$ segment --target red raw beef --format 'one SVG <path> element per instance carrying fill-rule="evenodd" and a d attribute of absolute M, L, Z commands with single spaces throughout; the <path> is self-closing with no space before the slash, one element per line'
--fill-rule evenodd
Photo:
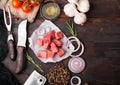
<path fill-rule="evenodd" d="M 54 42 L 53 42 L 50 44 L 52 52 L 56 53 L 57 51 L 58 53 L 58 49 Z"/>
<path fill-rule="evenodd" d="M 47 52 L 47 57 L 49 58 L 53 58 L 55 53 L 49 50 Z"/>
<path fill-rule="evenodd" d="M 64 36 L 63 35 L 61 31 L 57 32 L 53 31 L 55 30 L 50 30 L 49 32 L 45 33 L 42 39 L 38 38 L 36 41 L 36 43 L 40 46 L 41 46 L 46 50 L 39 50 L 37 54 L 38 57 L 41 58 L 54 58 L 54 57 L 56 54 L 61 57 L 62 56 L 66 53 L 65 52 L 62 48 L 61 49 L 62 43 L 59 39 L 60 39 Z"/>
<path fill-rule="evenodd" d="M 49 45 L 51 44 L 47 43 L 44 43 L 43 48 L 48 50 L 50 46 Z"/>
<path fill-rule="evenodd" d="M 39 50 L 37 53 L 37 55 L 40 59 L 41 56 L 41 52 L 43 51 Z"/>
<path fill-rule="evenodd" d="M 52 39 L 55 38 L 55 32 L 56 31 L 52 30 L 51 31 L 47 33 L 50 35 Z"/>
<path fill-rule="evenodd" d="M 57 53 L 59 57 L 60 55 L 60 57 L 64 55 L 65 53 L 65 51 L 61 48 L 60 47 Z"/>
<path fill-rule="evenodd" d="M 55 33 L 55 38 L 57 39 L 61 39 L 63 36 L 62 32 L 60 31 Z"/>
<path fill-rule="evenodd" d="M 51 38 L 50 35 L 46 34 L 45 34 L 43 38 L 43 42 L 46 43 L 50 43 L 51 42 Z"/>
<path fill-rule="evenodd" d="M 36 40 L 36 43 L 40 46 L 44 45 L 43 44 L 43 40 L 39 38 Z"/>
<path fill-rule="evenodd" d="M 49 49 L 49 46 L 51 42 L 51 37 L 46 33 L 43 38 L 43 48 L 48 49 Z"/>
<path fill-rule="evenodd" d="M 44 34 L 44 37 L 49 37 L 53 39 L 54 37 L 55 39 L 55 31 L 54 30 L 50 30 L 50 31 Z"/>
<path fill-rule="evenodd" d="M 47 56 L 47 52 L 43 50 L 39 50 L 37 54 L 38 57 L 42 58 L 46 58 Z"/>
<path fill-rule="evenodd" d="M 63 44 L 62 43 L 60 40 L 54 39 L 54 43 L 59 47 Z"/>

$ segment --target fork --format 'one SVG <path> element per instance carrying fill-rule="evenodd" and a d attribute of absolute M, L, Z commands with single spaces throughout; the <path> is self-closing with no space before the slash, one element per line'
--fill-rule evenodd
<path fill-rule="evenodd" d="M 11 60 L 14 60 L 15 58 L 15 49 L 14 46 L 15 48 L 14 44 L 14 40 L 11 30 L 12 22 L 10 9 L 11 8 L 7 7 L 8 14 L 9 20 L 8 18 L 9 24 L 7 21 L 5 9 L 3 6 L 3 12 L 4 22 L 8 32 L 8 38 L 7 42 L 8 40 L 9 51 L 9 55 Z"/>

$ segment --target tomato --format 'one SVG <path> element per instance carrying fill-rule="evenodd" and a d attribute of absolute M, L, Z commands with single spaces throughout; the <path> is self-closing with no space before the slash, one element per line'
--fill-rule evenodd
<path fill-rule="evenodd" d="M 12 0 L 12 6 L 15 8 L 20 8 L 21 7 L 23 3 L 19 0 Z"/>
<path fill-rule="evenodd" d="M 27 13 L 31 11 L 32 9 L 32 8 L 28 2 L 24 2 L 22 6 L 22 10 Z"/>
<path fill-rule="evenodd" d="M 29 3 L 33 6 L 38 6 L 40 4 L 40 0 L 29 0 Z"/>
<path fill-rule="evenodd" d="M 23 2 L 27 2 L 27 0 L 20 0 Z"/>

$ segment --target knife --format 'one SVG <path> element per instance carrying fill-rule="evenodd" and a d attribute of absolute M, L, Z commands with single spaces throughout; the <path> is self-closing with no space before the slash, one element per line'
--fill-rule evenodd
<path fill-rule="evenodd" d="M 24 70 L 26 61 L 25 58 L 25 51 L 26 47 L 27 33 L 27 28 L 26 30 L 27 24 L 27 20 L 24 20 L 19 24 L 18 29 L 18 36 L 17 49 L 17 55 L 16 68 L 15 72 L 17 73 L 17 74 L 22 72 Z"/>

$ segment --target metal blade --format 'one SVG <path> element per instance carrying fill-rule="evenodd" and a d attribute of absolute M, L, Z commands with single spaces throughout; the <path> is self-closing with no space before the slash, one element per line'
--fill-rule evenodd
<path fill-rule="evenodd" d="M 18 27 L 18 41 L 17 46 L 21 46 L 26 47 L 27 32 L 26 30 L 27 24 L 27 20 L 25 20 L 21 22 Z"/>

